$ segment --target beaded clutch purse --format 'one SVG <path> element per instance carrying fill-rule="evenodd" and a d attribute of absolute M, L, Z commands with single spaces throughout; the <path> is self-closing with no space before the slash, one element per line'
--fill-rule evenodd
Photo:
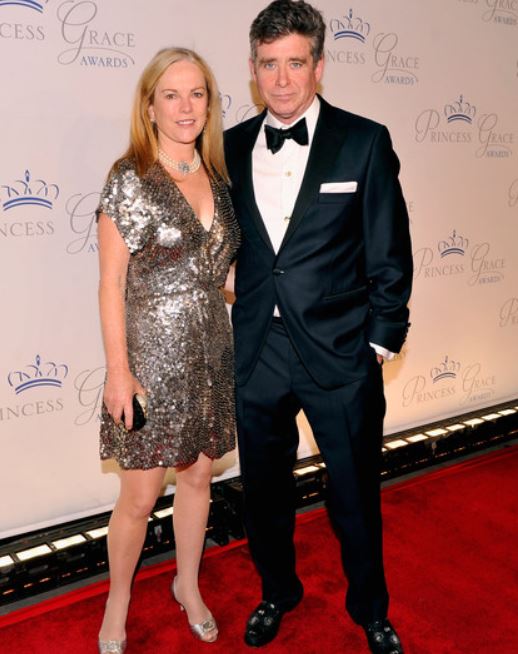
<path fill-rule="evenodd" d="M 132 399 L 133 415 L 133 425 L 131 431 L 137 431 L 143 428 L 146 423 L 147 415 L 147 399 L 145 396 L 138 394 L 134 394 Z M 121 415 L 121 420 L 124 425 L 124 414 Z"/>

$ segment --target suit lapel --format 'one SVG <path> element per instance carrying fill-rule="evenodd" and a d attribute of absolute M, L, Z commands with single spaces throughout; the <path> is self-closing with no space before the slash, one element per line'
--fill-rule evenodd
<path fill-rule="evenodd" d="M 309 206 L 314 203 L 318 196 L 320 185 L 332 172 L 336 158 L 343 143 L 345 135 L 345 129 L 343 125 L 337 130 L 333 120 L 335 113 L 332 106 L 320 98 L 321 106 L 319 116 L 315 130 L 307 165 L 289 224 L 282 242 L 279 251 L 286 245 L 303 218 Z"/>
<path fill-rule="evenodd" d="M 247 204 L 255 225 L 261 237 L 269 248 L 273 251 L 273 247 L 261 215 L 256 202 L 253 184 L 252 159 L 252 152 L 260 129 L 266 115 L 266 111 L 264 111 L 249 123 L 243 131 L 241 142 L 241 156 L 236 159 L 236 164 L 242 167 L 242 196 Z"/>

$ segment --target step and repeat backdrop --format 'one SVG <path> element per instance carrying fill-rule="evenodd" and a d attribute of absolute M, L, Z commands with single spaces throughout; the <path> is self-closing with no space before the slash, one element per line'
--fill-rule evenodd
<path fill-rule="evenodd" d="M 119 488 L 116 465 L 98 460 L 98 430 L 104 374 L 104 360 L 97 309 L 98 253 L 94 212 L 108 168 L 127 145 L 128 121 L 134 87 L 144 66 L 158 49 L 175 44 L 194 48 L 208 60 L 218 79 L 226 127 L 243 120 L 260 110 L 248 73 L 248 27 L 267 2 L 263 0 L 133 0 L 0 0 L 0 61 L 2 85 L 0 111 L 0 264 L 1 268 L 0 409 L 0 538 L 110 509 Z M 412 326 L 402 354 L 385 367 L 388 433 L 514 398 L 517 394 L 518 304 L 518 0 L 391 0 L 315 0 L 327 22 L 326 67 L 321 92 L 330 102 L 388 125 L 402 165 L 401 179 L 410 215 L 415 262 L 415 288 L 411 304 Z M 239 474 L 235 452 L 216 465 L 218 478 Z M 315 450 L 308 426 L 301 417 L 301 457 Z"/>

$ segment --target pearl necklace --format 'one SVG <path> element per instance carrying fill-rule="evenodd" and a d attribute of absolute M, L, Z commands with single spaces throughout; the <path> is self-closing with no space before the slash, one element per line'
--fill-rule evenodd
<path fill-rule="evenodd" d="M 201 158 L 197 150 L 194 151 L 194 158 L 190 164 L 182 160 L 178 161 L 170 158 L 163 150 L 159 149 L 158 151 L 159 159 L 165 166 L 184 175 L 195 173 L 199 168 L 201 164 Z"/>

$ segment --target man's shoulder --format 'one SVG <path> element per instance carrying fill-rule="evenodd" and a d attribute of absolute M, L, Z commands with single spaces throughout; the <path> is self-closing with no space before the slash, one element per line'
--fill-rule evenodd
<path fill-rule="evenodd" d="M 333 123 L 339 128 L 346 128 L 355 130 L 357 132 L 368 134 L 376 133 L 382 130 L 386 129 L 384 125 L 372 119 L 346 110 L 332 105 L 321 98 L 322 106 L 322 117 L 326 122 Z"/>
<path fill-rule="evenodd" d="M 256 130 L 258 131 L 260 125 L 264 118 L 264 114 L 262 113 L 250 118 L 242 122 L 240 122 L 229 128 L 224 131 L 224 135 L 225 141 L 232 141 L 235 139 L 239 138 L 244 134 Z"/>

